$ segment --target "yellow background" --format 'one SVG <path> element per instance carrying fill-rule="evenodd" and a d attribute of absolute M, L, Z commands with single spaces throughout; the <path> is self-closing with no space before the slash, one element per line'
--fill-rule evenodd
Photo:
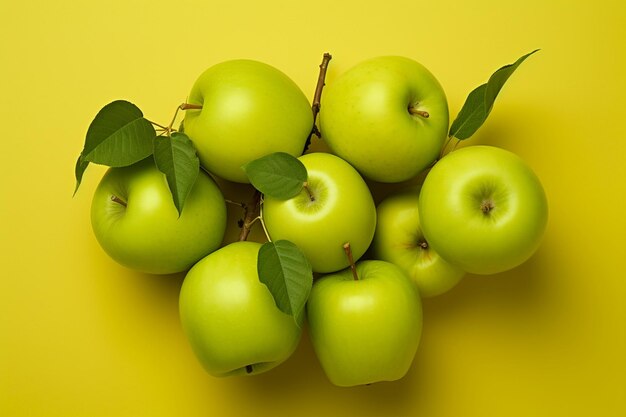
<path fill-rule="evenodd" d="M 626 206 L 625 187 L 626 8 L 621 1 L 402 1 L 363 2 L 357 1 L 162 1 L 116 0 L 95 2 L 3 1 L 0 7 L 0 115 L 2 126 L 0 165 L 0 416 L 431 416 L 626 416 L 625 310 Z M 363 59 L 385 54 L 405 55 L 424 63 L 439 79 L 447 92 L 452 116 L 457 114 L 468 92 L 498 68 L 537 48 L 543 49 L 525 62 L 504 88 L 488 121 L 471 142 L 502 146 L 522 156 L 541 177 L 550 201 L 550 221 L 542 247 L 530 261 L 513 271 L 489 277 L 469 276 L 449 294 L 425 301 L 423 339 L 410 373 L 402 381 L 348 389 L 335 388 L 326 380 L 306 335 L 292 358 L 274 371 L 254 378 L 215 379 L 201 369 L 181 332 L 176 303 L 183 275 L 155 277 L 129 271 L 110 260 L 95 242 L 89 223 L 89 200 L 104 168 L 90 166 L 78 194 L 72 199 L 74 164 L 90 121 L 103 105 L 120 97 L 136 103 L 153 121 L 168 122 L 199 74 L 208 66 L 228 59 L 245 57 L 265 61 L 285 71 L 311 97 L 323 51 L 333 53 L 328 81 Z"/>

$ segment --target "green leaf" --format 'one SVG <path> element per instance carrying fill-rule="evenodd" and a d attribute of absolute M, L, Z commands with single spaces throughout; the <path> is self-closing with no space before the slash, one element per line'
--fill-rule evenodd
<path fill-rule="evenodd" d="M 76 185 L 75 186 L 74 195 L 75 195 L 81 183 L 84 172 L 90 163 L 84 159 L 82 153 L 78 158 L 76 163 L 75 170 Z"/>
<path fill-rule="evenodd" d="M 271 197 L 284 200 L 294 197 L 301 191 L 304 184 L 307 180 L 307 171 L 303 164 L 295 157 L 289 154 L 282 152 L 276 152 L 257 159 L 246 164 L 242 167 L 245 171 L 250 181 L 255 188 L 264 194 Z"/>
<path fill-rule="evenodd" d="M 506 65 L 496 71 L 489 79 L 487 85 L 487 89 L 485 93 L 485 103 L 489 113 L 498 94 L 505 83 L 508 79 L 519 66 L 523 62 L 531 55 L 540 50 L 537 49 L 521 57 L 513 64 Z"/>
<path fill-rule="evenodd" d="M 198 175 L 200 166 L 196 151 L 190 139 L 183 133 L 173 132 L 171 137 L 159 136 L 154 139 L 154 157 L 157 168 L 165 174 L 173 199 L 175 205 L 180 215 L 183 209 L 184 203 L 195 182 Z"/>
<path fill-rule="evenodd" d="M 475 89 L 470 93 L 457 117 L 450 127 L 449 136 L 462 140 L 469 138 L 480 128 L 487 118 L 493 107 L 496 98 L 504 85 L 508 79 L 524 60 L 539 50 L 537 49 L 519 58 L 515 63 L 503 66 L 491 75 L 487 83 L 481 85 Z"/>
<path fill-rule="evenodd" d="M 156 133 L 151 123 L 143 117 L 141 110 L 133 104 L 122 100 L 118 100 L 108 104 L 100 110 L 89 126 L 82 155 L 85 161 L 115 167 L 127 166 L 146 158 L 153 153 L 153 143 Z"/>
<path fill-rule="evenodd" d="M 487 84 L 482 84 L 471 92 L 468 96 L 465 103 L 462 108 L 457 117 L 454 121 L 451 126 L 449 135 L 461 140 L 468 138 L 483 124 L 487 117 L 487 111 L 485 105 L 485 92 L 487 88 Z"/>
<path fill-rule="evenodd" d="M 282 312 L 293 316 L 299 327 L 302 323 L 304 318 L 304 308 L 312 287 L 313 280 L 312 269 L 308 260 L 295 244 L 286 240 L 279 240 L 274 242 L 268 242 L 262 245 L 259 251 L 257 267 L 260 281 L 266 285 L 273 296 L 277 306 Z"/>

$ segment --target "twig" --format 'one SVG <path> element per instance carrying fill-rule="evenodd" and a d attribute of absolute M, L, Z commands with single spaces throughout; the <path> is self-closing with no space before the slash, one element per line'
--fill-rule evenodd
<path fill-rule="evenodd" d="M 244 206 L 244 217 L 242 226 L 241 231 L 239 237 L 239 241 L 246 241 L 251 230 L 251 228 L 258 215 L 261 198 L 261 193 L 257 190 L 256 190 L 249 204 Z"/>
<path fill-rule="evenodd" d="M 320 111 L 322 91 L 325 84 L 326 75 L 329 63 L 332 58 L 331 54 L 327 52 L 323 56 L 322 62 L 319 66 L 320 69 L 317 83 L 312 105 L 313 119 L 313 126 L 304 147 L 303 153 L 307 151 L 311 143 L 312 136 L 315 135 L 319 138 L 321 138 L 321 134 L 316 124 L 319 111 Z"/>

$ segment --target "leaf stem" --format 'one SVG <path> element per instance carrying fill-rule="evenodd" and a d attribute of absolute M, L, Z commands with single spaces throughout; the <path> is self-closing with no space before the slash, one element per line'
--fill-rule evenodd
<path fill-rule="evenodd" d="M 264 222 L 262 215 L 262 203 L 261 205 L 261 214 L 254 219 L 253 219 L 252 223 L 259 221 L 261 225 L 267 240 L 269 241 L 267 242 L 272 242 L 271 237 L 270 237 Z"/>
<path fill-rule="evenodd" d="M 352 274 L 355 281 L 358 281 L 359 279 L 356 269 L 356 266 L 353 257 L 350 244 L 349 242 L 348 242 L 343 245 L 343 248 L 346 254 L 349 261 Z"/>
<path fill-rule="evenodd" d="M 459 139 L 453 136 L 448 136 L 448 137 L 444 144 L 442 148 L 438 159 L 440 159 L 447 154 L 453 151 L 457 148 L 461 141 L 461 139 Z M 457 139 L 453 146 L 451 150 L 447 152 L 446 151 L 450 144 L 453 139 Z"/>
<path fill-rule="evenodd" d="M 440 159 L 445 155 L 445 151 L 447 148 L 452 138 L 453 137 L 449 135 L 443 145 L 440 152 L 439 159 Z"/>
<path fill-rule="evenodd" d="M 164 131 L 167 136 L 171 136 L 171 133 L 177 131 L 173 126 L 175 123 L 177 117 L 180 110 L 197 109 L 202 109 L 202 105 L 199 105 L 187 103 L 182 103 L 177 107 L 173 117 L 169 125 L 165 126 L 159 124 L 148 120 L 150 123 Z"/>
<path fill-rule="evenodd" d="M 461 142 L 460 138 L 459 140 L 458 138 L 453 146 L 452 150 L 449 152 L 453 152 L 458 146 Z"/>
<path fill-rule="evenodd" d="M 312 136 L 315 135 L 319 138 L 321 138 L 321 134 L 316 124 L 319 111 L 320 112 L 322 91 L 325 84 L 326 75 L 329 63 L 332 58 L 332 56 L 329 52 L 324 53 L 322 61 L 318 68 L 320 68 L 316 87 L 312 104 L 313 120 L 313 125 L 304 147 L 303 153 L 307 151 L 311 142 Z"/>
<path fill-rule="evenodd" d="M 239 237 L 239 241 L 246 241 L 249 235 L 252 226 L 257 217 L 257 213 L 260 209 L 261 193 L 257 190 L 255 190 L 254 194 L 249 204 L 244 206 L 244 217 L 242 226 L 241 231 Z"/>
<path fill-rule="evenodd" d="M 264 204 L 263 197 L 262 195 L 259 205 L 259 216 L 258 216 L 263 229 L 265 235 L 268 242 L 272 242 L 272 240 L 266 227 L 264 220 L 264 215 L 263 210 Z"/>
<path fill-rule="evenodd" d="M 181 108 L 182 105 L 176 108 L 174 115 L 168 127 L 167 126 L 167 131 L 168 137 L 172 130 L 174 129 L 172 129 L 177 117 L 178 113 Z"/>
<path fill-rule="evenodd" d="M 155 126 L 159 128 L 167 131 L 168 129 L 168 127 L 162 125 L 147 119 L 145 119 L 150 123 Z"/>

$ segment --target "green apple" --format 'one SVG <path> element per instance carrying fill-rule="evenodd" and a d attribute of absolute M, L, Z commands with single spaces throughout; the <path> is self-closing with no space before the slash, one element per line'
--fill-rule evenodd
<path fill-rule="evenodd" d="M 362 62 L 343 74 L 325 88 L 322 96 L 320 112 L 320 129 L 323 138 L 334 153 L 351 163 L 359 172 L 369 179 L 387 183 L 404 181 L 414 177 L 434 162 L 438 156 L 447 135 L 449 118 L 446 96 L 439 82 L 424 66 L 409 58 L 394 56 L 385 56 Z"/>
<path fill-rule="evenodd" d="M 232 60 L 215 65 L 202 73 L 193 86 L 188 99 L 188 104 L 201 105 L 202 109 L 190 109 L 185 112 L 184 129 L 195 145 L 202 165 L 211 172 L 229 181 L 248 183 L 247 176 L 241 167 L 248 162 L 274 152 L 285 152 L 295 156 L 300 156 L 313 125 L 313 118 L 310 104 L 300 88 L 286 75 L 272 66 L 252 60 Z"/>
<path fill-rule="evenodd" d="M 200 172 L 187 198 L 180 218 L 165 177 L 156 167 L 152 158 L 147 159 L 127 167 L 109 169 L 100 182 L 93 197 L 91 209 L 91 222 L 94 233 L 102 248 L 117 262 L 130 268 L 149 273 L 164 274 L 186 271 L 197 261 L 219 247 L 222 241 L 226 226 L 226 208 L 222 193 L 211 177 L 204 172 Z"/>
<path fill-rule="evenodd" d="M 195 353 L 207 372 L 215 376 L 224 376 L 261 373 L 273 368 L 283 362 L 293 353 L 300 339 L 301 331 L 293 317 L 280 311 L 267 287 L 258 280 L 257 265 L 259 243 L 242 241 L 230 244 L 214 252 L 198 262 L 188 273 L 181 288 L 179 306 L 181 323 Z"/>
<path fill-rule="evenodd" d="M 415 287 L 404 273 L 394 264 L 377 260 L 369 260 L 356 263 L 356 280 L 349 269 L 323 277 L 315 281 L 307 304 L 307 314 L 312 344 L 326 375 L 333 384 L 340 386 L 353 386 L 400 379 L 407 373 L 415 356 L 421 336 L 422 322 L 421 302 Z"/>
<path fill-rule="evenodd" d="M 420 219 L 424 236 L 435 251 L 449 262 L 468 272 L 476 274 L 493 274 L 511 269 L 526 261 L 536 250 L 540 243 L 547 223 L 548 211 L 546 196 L 538 178 L 523 160 L 511 152 L 491 146 L 470 146 L 449 153 L 436 164 L 427 176 L 422 187 L 419 202 Z"/>
<path fill-rule="evenodd" d="M 360 258 L 368 249 L 374 234 L 376 222 L 376 208 L 371 194 L 365 182 L 356 170 L 345 161 L 335 155 L 320 152 L 303 155 L 298 159 L 304 164 L 308 173 L 307 186 L 296 196 L 287 200 L 280 200 L 266 196 L 263 205 L 263 217 L 266 228 L 272 240 L 286 239 L 296 244 L 309 260 L 315 272 L 325 273 L 337 271 L 348 266 L 349 262 L 344 253 L 343 244 L 350 242 L 355 259 Z"/>
<path fill-rule="evenodd" d="M 377 223 L 376 230 L 372 244 L 372 254 L 374 258 L 390 262 L 398 266 L 410 277 L 422 297 L 432 297 L 446 292 L 456 285 L 465 274 L 463 270 L 445 261 L 430 247 L 422 232 L 418 208 L 419 194 L 419 188 L 394 194 L 384 199 L 377 207 Z"/>

